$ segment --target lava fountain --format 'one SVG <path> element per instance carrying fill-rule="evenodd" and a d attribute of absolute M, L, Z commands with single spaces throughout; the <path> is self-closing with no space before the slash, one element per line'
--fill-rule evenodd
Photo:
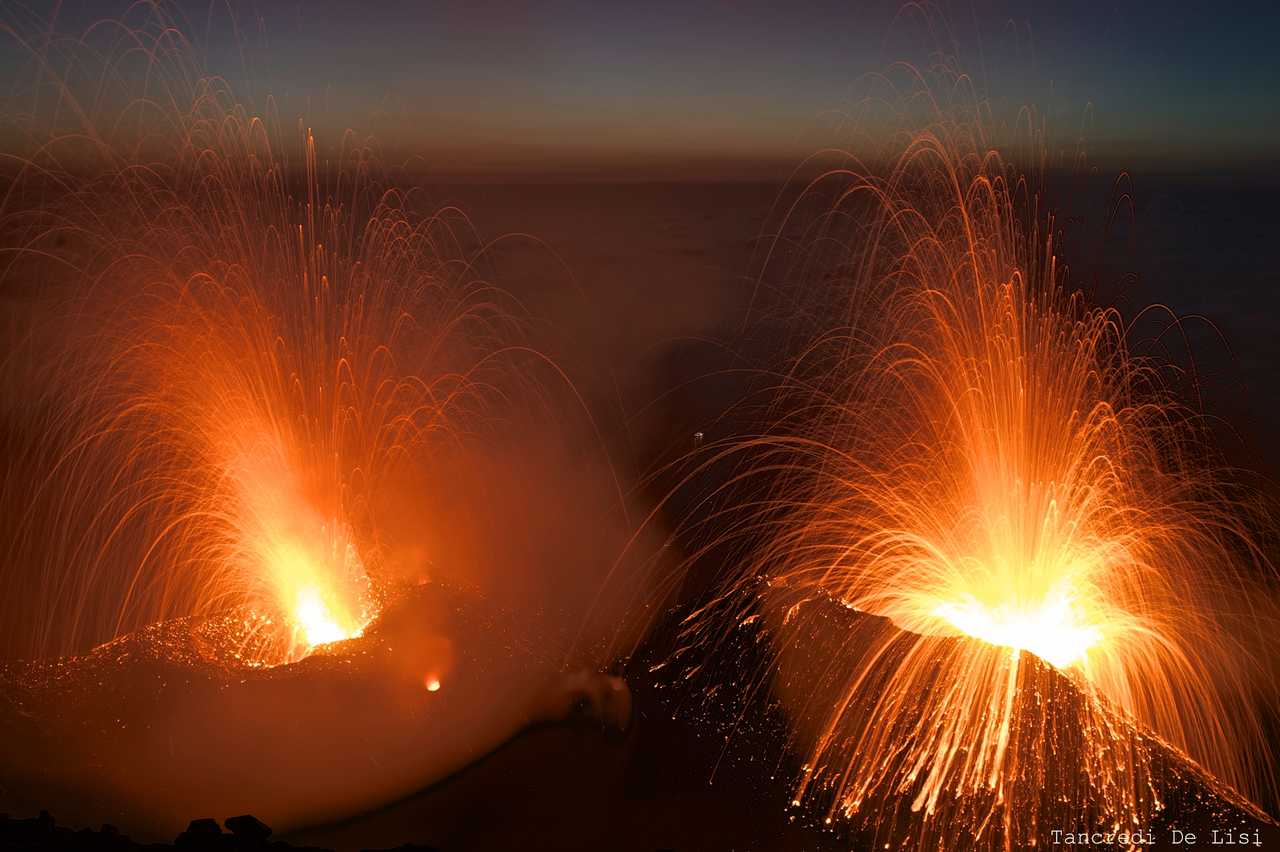
<path fill-rule="evenodd" d="M 1070 286 L 1055 243 L 1062 231 L 1043 210 L 1039 184 L 998 153 L 987 108 L 965 100 L 970 85 L 961 74 L 932 79 L 902 67 L 884 80 L 907 83 L 891 100 L 897 115 L 928 116 L 921 125 L 876 137 L 884 155 L 854 154 L 810 183 L 785 213 L 761 280 L 782 272 L 774 297 L 792 302 L 788 314 L 823 318 L 770 394 L 759 436 L 711 446 L 707 466 L 730 463 L 734 472 L 709 501 L 700 547 L 735 553 L 717 600 L 690 615 L 685 628 L 698 640 L 715 643 L 729 625 L 760 621 L 769 638 L 771 680 L 804 757 L 794 804 L 809 803 L 830 822 L 851 822 L 872 833 L 876 846 L 1024 849 L 1047 841 L 1047 828 L 1139 828 L 1163 807 L 1165 781 L 1153 767 L 1155 742 L 1167 744 L 1208 771 L 1225 797 L 1260 801 L 1274 790 L 1274 766 L 1264 726 L 1277 694 L 1264 669 L 1273 572 L 1252 531 L 1259 514 L 1218 466 L 1197 415 L 1176 401 L 1163 364 L 1131 354 L 1130 331 L 1117 311 L 1096 307 Z M 1029 162 L 1041 169 L 1046 152 L 1029 141 Z M 807 202 L 826 208 L 810 221 L 798 220 Z M 862 614 L 857 629 L 830 606 Z"/>
<path fill-rule="evenodd" d="M 75 39 L 12 25 L 7 34 L 32 60 L 31 84 L 5 114 L 14 138 L 26 140 L 7 160 L 1 215 L 5 296 L 53 306 L 16 333 L 6 355 L 6 382 L 23 398 L 7 433 L 5 648 L 18 657 L 69 654 L 172 616 L 233 616 L 241 659 L 254 664 L 296 661 L 317 645 L 358 636 L 374 615 L 389 582 L 407 578 L 387 554 L 376 517 L 392 482 L 425 481 L 433 449 L 475 436 L 492 400 L 510 401 L 537 381 L 510 365 L 526 343 L 514 301 L 484 280 L 474 263 L 477 246 L 461 213 L 421 214 L 413 193 L 398 191 L 375 151 L 348 134 L 339 146 L 322 150 L 305 125 L 285 131 L 270 111 L 255 115 L 193 61 L 195 51 L 157 9 L 142 9 L 143 23 L 102 22 Z"/>
<path fill-rule="evenodd" d="M 328 148 L 304 125 L 282 126 L 274 102 L 256 112 L 194 59 L 197 53 L 159 4 L 143 3 L 74 37 L 59 36 L 52 20 L 0 19 L 0 32 L 31 62 L 0 118 L 9 151 L 0 155 L 0 295 L 7 303 L 1 393 L 0 662 L 0 798 L 8 811 L 50 808 L 78 823 L 108 822 L 151 838 L 171 836 L 196 815 L 252 812 L 281 829 L 332 821 L 384 805 L 446 778 L 530 725 L 594 713 L 603 723 L 625 728 L 631 711 L 625 682 L 599 672 L 620 618 L 605 600 L 600 552 L 625 524 L 626 509 L 611 465 L 591 451 L 601 434 L 565 371 L 537 344 L 530 313 L 486 277 L 487 249 L 457 209 L 432 212 L 373 148 L 349 132 Z"/>

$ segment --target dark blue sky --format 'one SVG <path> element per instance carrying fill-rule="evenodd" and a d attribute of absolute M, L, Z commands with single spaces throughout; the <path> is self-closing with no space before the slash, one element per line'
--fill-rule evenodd
<path fill-rule="evenodd" d="M 923 15 L 899 2 L 757 2 L 621 3 L 392 0 L 341 4 L 332 0 L 181 0 L 179 8 L 205 50 L 208 66 L 258 97 L 270 92 L 290 117 L 305 113 L 308 122 L 331 134 L 347 126 L 374 131 L 385 148 L 422 156 L 435 170 L 467 172 L 607 171 L 725 173 L 784 167 L 821 145 L 839 140 L 831 130 L 837 114 L 850 105 L 856 80 L 896 59 L 925 63 L 934 44 L 953 45 L 993 102 L 1007 109 L 1030 101 L 1048 118 L 1052 142 L 1070 145 L 1086 127 L 1091 161 L 1106 168 L 1211 172 L 1275 169 L 1280 162 L 1280 12 L 1268 4 L 1209 3 L 1177 9 L 1163 3 L 944 3 L 953 33 L 937 41 Z M 96 16 L 121 14 L 119 4 L 68 0 L 59 14 L 68 29 Z"/>

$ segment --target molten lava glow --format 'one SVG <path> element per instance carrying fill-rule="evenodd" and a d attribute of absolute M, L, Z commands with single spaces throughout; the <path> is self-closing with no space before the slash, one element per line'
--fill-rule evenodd
<path fill-rule="evenodd" d="M 1029 606 L 1011 602 L 987 604 L 971 596 L 958 603 L 941 603 L 933 609 L 933 614 L 946 621 L 964 634 L 998 646 L 1029 651 L 1060 668 L 1083 664 L 1090 648 L 1103 639 L 1100 628 L 1087 623 L 1086 617 L 1068 594 L 1059 593 Z"/>
<path fill-rule="evenodd" d="M 366 570 L 348 527 L 341 520 L 341 502 L 325 495 L 323 479 L 309 489 L 302 485 L 306 468 L 290 461 L 287 449 L 262 436 L 270 433 L 249 421 L 239 430 L 230 430 L 218 445 L 226 455 L 228 471 L 239 487 L 235 490 L 233 534 L 246 563 L 241 575 L 248 579 L 245 589 L 257 610 L 271 613 L 287 627 L 286 635 L 276 636 L 272 648 L 259 655 L 267 662 L 297 660 L 317 646 L 360 636 L 376 611 Z"/>
<path fill-rule="evenodd" d="M 311 647 L 349 639 L 361 635 L 364 626 L 345 616 L 342 624 L 337 621 L 317 589 L 309 587 L 301 592 L 292 613 L 292 619 L 299 627 L 307 645 Z M 344 610 L 343 615 L 348 616 Z"/>

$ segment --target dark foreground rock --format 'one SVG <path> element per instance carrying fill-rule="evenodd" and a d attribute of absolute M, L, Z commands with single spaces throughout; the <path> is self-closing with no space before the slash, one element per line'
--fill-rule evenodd
<path fill-rule="evenodd" d="M 170 843 L 136 843 L 108 823 L 97 829 L 74 829 L 58 825 L 48 811 L 42 811 L 35 818 L 15 819 L 6 814 L 0 814 L 0 850 L 18 852 L 56 850 L 68 852 L 119 852 L 175 850 L 189 850 L 193 852 L 264 852 L 269 849 L 273 852 L 323 852 L 321 847 L 295 845 L 282 841 L 270 841 L 271 828 L 249 814 L 228 818 L 224 823 L 226 831 L 212 818 L 196 819 Z M 413 845 L 396 847 L 403 852 L 437 852 L 434 847 Z"/>

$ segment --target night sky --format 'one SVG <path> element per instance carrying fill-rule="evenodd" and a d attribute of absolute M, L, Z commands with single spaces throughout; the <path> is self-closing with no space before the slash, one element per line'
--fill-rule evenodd
<path fill-rule="evenodd" d="M 841 140 L 835 131 L 861 77 L 899 59 L 927 66 L 934 45 L 954 50 L 999 112 L 1030 103 L 1048 120 L 1051 145 L 1067 147 L 1086 136 L 1091 164 L 1102 168 L 1220 174 L 1279 170 L 1280 101 L 1279 12 L 1274 4 L 1076 3 L 944 3 L 951 33 L 938 32 L 937 20 L 898 2 L 648 2 L 644 3 L 390 2 L 183 0 L 178 6 L 210 69 L 231 79 L 246 100 L 275 97 L 284 116 L 302 116 L 324 135 L 355 127 L 395 156 L 419 157 L 435 175 L 584 175 L 625 178 L 775 177 L 817 147 Z M 121 4 L 69 0 L 58 13 L 62 29 L 77 29 L 98 17 L 120 15 Z"/>

